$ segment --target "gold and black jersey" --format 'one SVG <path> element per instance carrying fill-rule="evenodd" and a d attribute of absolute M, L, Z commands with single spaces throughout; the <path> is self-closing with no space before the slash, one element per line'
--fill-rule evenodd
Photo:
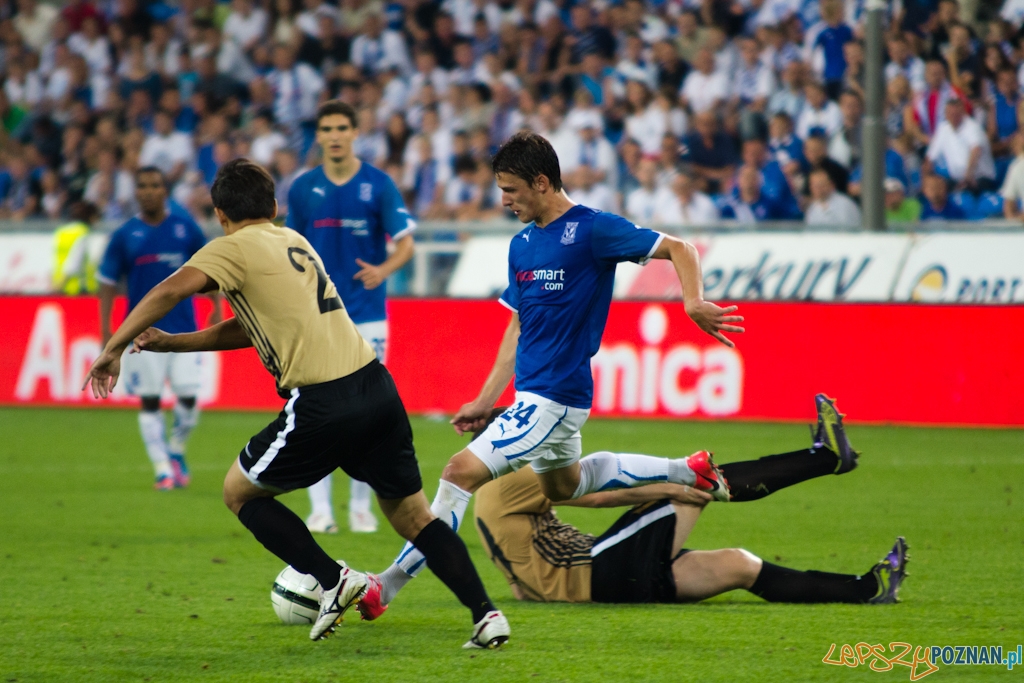
<path fill-rule="evenodd" d="M 521 591 L 525 599 L 548 602 L 591 602 L 591 554 L 594 538 L 559 520 L 552 510 L 552 505 L 541 491 L 538 478 L 531 468 L 527 467 L 486 484 L 477 491 L 474 511 L 476 526 L 484 546 L 495 565 L 501 570 L 509 583 Z"/>
<path fill-rule="evenodd" d="M 230 303 L 236 317 L 255 347 L 264 366 L 274 377 L 281 390 L 326 382 L 350 375 L 374 360 L 375 354 L 351 321 L 333 283 L 326 274 L 319 256 L 304 237 L 290 229 L 263 223 L 248 226 L 208 243 L 185 264 L 203 272 L 215 281 Z"/>

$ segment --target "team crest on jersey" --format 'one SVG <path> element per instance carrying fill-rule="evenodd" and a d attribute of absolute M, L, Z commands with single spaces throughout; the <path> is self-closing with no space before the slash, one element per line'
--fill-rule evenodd
<path fill-rule="evenodd" d="M 560 241 L 564 245 L 569 245 L 575 243 L 576 233 L 578 222 L 567 222 L 562 236 Z"/>
<path fill-rule="evenodd" d="M 180 239 L 184 239 L 186 236 L 186 230 L 184 225 L 180 223 L 175 224 L 174 233 L 176 238 Z"/>
<path fill-rule="evenodd" d="M 372 184 L 368 183 L 361 183 L 359 196 L 361 201 L 367 202 L 371 200 L 372 196 Z"/>

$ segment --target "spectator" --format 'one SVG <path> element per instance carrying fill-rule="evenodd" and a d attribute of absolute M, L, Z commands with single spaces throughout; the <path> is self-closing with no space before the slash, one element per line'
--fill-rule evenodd
<path fill-rule="evenodd" d="M 922 204 L 922 209 L 920 220 L 924 221 L 935 220 L 943 221 L 952 220 L 967 220 L 967 216 L 962 208 L 949 200 L 949 188 L 947 179 L 935 174 L 925 176 L 923 183 L 923 192 L 925 200 Z"/>
<path fill-rule="evenodd" d="M 72 53 L 80 55 L 85 59 L 92 74 L 108 74 L 111 70 L 111 47 L 105 36 L 101 34 L 99 16 L 85 16 L 81 24 L 81 30 L 71 35 L 67 42 L 68 47 Z"/>
<path fill-rule="evenodd" d="M 906 190 L 904 184 L 897 178 L 889 177 L 884 180 L 885 202 L 885 215 L 887 223 L 914 223 L 920 219 L 922 208 L 921 204 L 917 199 L 906 196 Z"/>
<path fill-rule="evenodd" d="M 671 192 L 664 188 L 659 188 L 656 183 L 657 175 L 657 167 L 654 161 L 647 159 L 643 159 L 638 163 L 637 176 L 640 186 L 627 196 L 625 206 L 626 215 L 639 225 L 648 226 L 653 224 L 659 208 L 672 200 Z"/>
<path fill-rule="evenodd" d="M 443 195 L 444 214 L 446 218 L 462 221 L 476 219 L 482 199 L 482 191 L 477 182 L 478 163 L 471 155 L 464 155 L 456 158 L 454 162 L 454 176 L 446 185 Z"/>
<path fill-rule="evenodd" d="M 737 183 L 732 193 L 727 199 L 721 211 L 722 219 L 735 221 L 741 224 L 751 225 L 761 221 L 781 220 L 783 217 L 779 212 L 777 205 L 766 200 L 762 195 L 762 186 L 761 173 L 754 167 L 744 164 L 737 174 Z"/>
<path fill-rule="evenodd" d="M 681 59 L 687 62 L 693 62 L 698 52 L 707 45 L 707 28 L 701 26 L 698 21 L 697 13 L 691 10 L 683 10 L 676 19 L 676 29 L 675 44 Z"/>
<path fill-rule="evenodd" d="M 827 172 L 823 169 L 818 169 L 811 172 L 809 180 L 812 200 L 806 211 L 805 221 L 808 225 L 824 227 L 845 226 L 858 226 L 861 221 L 861 213 L 855 202 L 843 193 L 837 190 Z"/>
<path fill-rule="evenodd" d="M 277 45 L 274 49 L 274 70 L 265 78 L 274 96 L 273 108 L 275 120 L 286 132 L 290 146 L 302 157 L 312 144 L 314 135 L 316 108 L 325 83 L 312 67 L 304 63 L 296 63 L 294 49 L 287 45 Z"/>
<path fill-rule="evenodd" d="M 70 209 L 70 223 L 58 227 L 53 236 L 54 256 L 52 291 L 71 296 L 98 292 L 98 283 L 96 279 L 96 265 L 89 252 L 89 237 L 93 226 L 100 216 L 96 207 L 88 202 L 76 202 Z"/>
<path fill-rule="evenodd" d="M 599 211 L 619 213 L 619 204 L 616 193 L 612 190 L 608 183 L 601 181 L 599 172 L 591 167 L 580 165 L 566 177 L 571 188 L 571 197 L 577 203 Z"/>
<path fill-rule="evenodd" d="M 828 144 L 826 139 L 823 135 L 817 134 L 809 136 L 804 145 L 804 153 L 806 161 L 805 176 L 801 184 L 801 194 L 806 199 L 810 197 L 809 174 L 815 170 L 821 169 L 826 171 L 838 191 L 844 193 L 848 191 L 849 173 L 842 165 L 829 157 L 827 152 Z"/>
<path fill-rule="evenodd" d="M 947 101 L 953 97 L 961 95 L 948 83 L 945 63 L 940 60 L 928 60 L 925 66 L 925 87 L 917 98 L 916 104 L 905 119 L 905 127 L 919 145 L 927 145 L 940 125 L 944 121 Z"/>
<path fill-rule="evenodd" d="M 1003 202 L 1003 208 L 1004 216 L 1009 219 L 1019 219 L 1023 218 L 1021 203 L 1024 198 L 1024 133 L 1018 132 L 1011 137 L 1011 148 L 1015 155 L 1009 167 L 1000 192 Z"/>
<path fill-rule="evenodd" d="M 898 76 L 902 76 L 906 79 L 914 93 L 920 93 L 924 91 L 926 86 L 925 77 L 925 63 L 921 58 L 914 54 L 905 36 L 897 34 L 888 38 L 887 47 L 889 62 L 885 67 L 884 74 L 888 83 Z"/>
<path fill-rule="evenodd" d="M 1017 82 L 1016 74 L 1012 68 L 1008 68 L 998 71 L 995 90 L 993 94 L 990 114 L 987 118 L 987 132 L 992 145 L 993 155 L 997 157 L 1006 157 L 1011 155 L 1011 140 L 1018 130 L 1018 110 L 1021 102 L 1020 87 Z"/>
<path fill-rule="evenodd" d="M 715 70 L 714 57 L 710 49 L 704 48 L 699 51 L 694 61 L 694 69 L 685 77 L 680 94 L 680 103 L 695 115 L 706 112 L 712 112 L 716 110 L 727 100 L 729 92 L 729 83 L 726 75 Z"/>
<path fill-rule="evenodd" d="M 677 173 L 672 182 L 672 198 L 658 207 L 655 213 L 655 222 L 660 224 L 686 226 L 709 225 L 717 222 L 720 218 L 719 210 L 712 199 L 707 195 L 695 190 L 693 178 L 688 173 Z"/>
<path fill-rule="evenodd" d="M 597 182 L 607 182 L 614 185 L 616 181 L 615 175 L 617 170 L 615 150 L 602 134 L 603 128 L 602 118 L 596 109 L 578 109 L 571 113 L 567 122 L 574 134 L 568 137 L 564 156 L 561 157 L 563 168 L 570 172 L 581 166 L 593 168 L 597 173 Z"/>
<path fill-rule="evenodd" d="M 154 117 L 154 132 L 146 138 L 139 155 L 139 165 L 145 167 L 152 166 L 158 168 L 166 177 L 168 186 L 172 187 L 183 175 L 188 168 L 194 165 L 194 157 L 192 139 L 189 134 L 174 130 L 174 121 L 172 115 L 165 111 L 158 111 Z"/>
<path fill-rule="evenodd" d="M 288 194 L 295 179 L 308 170 L 301 167 L 294 151 L 286 147 L 282 147 L 274 153 L 273 164 L 273 171 L 276 185 L 275 192 L 278 204 L 279 217 L 286 217 L 288 212 Z"/>
<path fill-rule="evenodd" d="M 353 41 L 350 56 L 351 62 L 369 76 L 379 73 L 393 66 L 403 74 L 410 72 L 408 51 L 404 40 L 398 32 L 385 28 L 382 17 L 377 12 L 367 16 L 361 32 Z"/>
<path fill-rule="evenodd" d="M 864 46 L 860 41 L 854 40 L 843 45 L 844 55 L 847 65 L 843 80 L 842 90 L 855 92 L 862 100 L 866 97 L 865 88 L 865 63 Z"/>
<path fill-rule="evenodd" d="M 885 133 L 891 138 L 896 138 L 902 136 L 905 130 L 905 117 L 908 111 L 912 111 L 911 103 L 911 89 L 908 79 L 902 74 L 897 74 L 886 83 L 886 98 L 884 104 Z"/>
<path fill-rule="evenodd" d="M 813 81 L 805 86 L 805 92 L 806 102 L 797 120 L 796 133 L 800 139 L 806 141 L 809 136 L 816 133 L 829 138 L 839 131 L 842 126 L 842 113 L 837 104 L 827 97 L 825 85 Z"/>
<path fill-rule="evenodd" d="M 761 175 L 761 195 L 765 201 L 773 205 L 773 215 L 787 219 L 799 219 L 800 215 L 799 205 L 791 190 L 789 182 L 780 165 L 772 157 L 763 141 L 754 139 L 745 141 L 742 148 L 742 158 L 744 165 L 758 170 Z"/>
<path fill-rule="evenodd" d="M 8 173 L 10 177 L 8 189 L 4 196 L 0 201 L 0 218 L 16 221 L 22 221 L 36 213 L 39 207 L 38 189 L 34 185 L 26 159 L 20 155 L 15 155 L 8 158 Z"/>
<path fill-rule="evenodd" d="M 45 2 L 40 3 L 35 0 L 17 0 L 18 11 L 13 20 L 14 28 L 28 46 L 36 52 L 40 52 L 46 44 L 50 37 L 52 28 L 58 18 L 58 11 L 52 4 Z"/>
<path fill-rule="evenodd" d="M 863 102 L 860 95 L 852 91 L 848 91 L 841 94 L 839 104 L 842 118 L 841 127 L 830 137 L 828 152 L 830 157 L 848 169 L 859 166 L 862 156 L 862 141 L 861 137 L 863 110 Z"/>
<path fill-rule="evenodd" d="M 661 91 L 667 90 L 675 94 L 681 88 L 684 80 L 689 71 L 689 66 L 678 54 L 674 45 L 671 40 L 665 39 L 654 44 L 652 51 L 656 72 L 656 90 Z"/>
<path fill-rule="evenodd" d="M 83 199 L 95 205 L 104 220 L 114 221 L 126 219 L 134 213 L 134 179 L 131 172 L 124 170 L 120 163 L 121 157 L 117 148 L 103 147 L 98 153 L 96 171 L 90 176 L 84 191 Z"/>
<path fill-rule="evenodd" d="M 830 100 L 837 100 L 842 89 L 846 63 L 843 47 L 846 43 L 853 40 L 853 32 L 843 21 L 843 6 L 841 0 L 821 0 L 821 14 L 824 25 L 817 34 L 812 44 L 813 49 L 822 49 L 824 65 L 822 75 L 825 90 Z"/>
<path fill-rule="evenodd" d="M 769 137 L 768 150 L 774 159 L 779 165 L 787 177 L 794 175 L 805 162 L 803 151 L 803 143 L 793 133 L 793 122 L 787 113 L 781 111 L 774 114 L 769 121 Z"/>
<path fill-rule="evenodd" d="M 761 61 L 756 40 L 748 37 L 740 37 L 739 43 L 740 60 L 730 85 L 730 98 L 729 103 L 733 112 L 739 112 L 740 126 L 740 136 L 744 139 L 758 135 L 759 130 L 765 127 L 764 115 L 768 100 L 776 88 L 775 76 L 770 66 Z"/>
<path fill-rule="evenodd" d="M 256 45 L 266 37 L 268 25 L 268 15 L 262 8 L 254 6 L 253 0 L 231 0 L 231 10 L 223 26 L 222 32 L 224 40 L 231 40 L 245 53 L 251 52 Z"/>
<path fill-rule="evenodd" d="M 792 61 L 787 65 L 782 73 L 782 87 L 775 90 L 768 103 L 767 110 L 770 115 L 785 113 L 793 121 L 797 120 L 804 108 L 806 102 L 804 76 L 806 69 L 803 63 L 798 61 Z"/>
<path fill-rule="evenodd" d="M 961 188 L 966 188 L 974 192 L 986 191 L 995 188 L 995 167 L 989 142 L 980 125 L 973 118 L 966 116 L 964 102 L 959 97 L 950 99 L 946 104 L 945 120 L 941 123 L 928 148 L 926 157 L 937 173 L 953 181 Z"/>
<path fill-rule="evenodd" d="M 287 140 L 282 134 L 273 128 L 273 115 L 271 111 L 263 110 L 256 114 L 251 123 L 253 137 L 250 150 L 250 158 L 254 161 L 269 169 L 273 162 L 277 151 L 287 146 Z"/>
<path fill-rule="evenodd" d="M 950 44 L 944 55 L 949 68 L 950 80 L 953 86 L 963 93 L 971 97 L 976 97 L 979 93 L 981 69 L 982 65 L 980 57 L 975 51 L 971 31 L 963 24 L 955 23 L 949 27 Z"/>
<path fill-rule="evenodd" d="M 696 179 L 698 189 L 711 194 L 721 191 L 723 187 L 733 176 L 739 160 L 732 138 L 718 130 L 718 119 L 713 111 L 705 111 L 694 116 L 694 131 L 684 137 L 682 160 L 690 164 Z"/>
<path fill-rule="evenodd" d="M 678 139 L 685 133 L 687 124 L 686 115 L 681 109 L 672 108 L 672 103 L 661 92 L 653 96 L 644 84 L 637 81 L 629 81 L 626 87 L 626 106 L 629 113 L 625 121 L 625 135 L 639 142 L 644 155 L 654 155 L 658 153 L 663 137 L 669 133 Z"/>

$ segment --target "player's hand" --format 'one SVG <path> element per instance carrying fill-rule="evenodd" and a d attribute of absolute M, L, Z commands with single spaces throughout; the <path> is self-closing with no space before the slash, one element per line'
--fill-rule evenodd
<path fill-rule="evenodd" d="M 730 324 L 744 321 L 743 316 L 732 315 L 739 307 L 735 305 L 723 308 L 711 302 L 702 300 L 695 304 L 686 306 L 686 311 L 688 315 L 701 329 L 727 346 L 732 348 L 736 345 L 723 335 L 722 332 L 743 333 L 746 328 Z"/>
<path fill-rule="evenodd" d="M 712 495 L 706 492 L 698 490 L 690 486 L 674 484 L 667 484 L 670 488 L 670 493 L 669 498 L 674 502 L 680 504 L 692 505 L 702 507 L 713 500 Z"/>
<path fill-rule="evenodd" d="M 481 431 L 491 419 L 492 406 L 474 401 L 463 405 L 455 415 L 450 422 L 459 436 L 469 433 Z"/>
<path fill-rule="evenodd" d="M 352 277 L 361 281 L 366 289 L 370 290 L 374 289 L 382 284 L 387 277 L 382 268 L 366 262 L 357 258 L 356 263 L 362 268 Z"/>
<path fill-rule="evenodd" d="M 107 398 L 115 386 L 119 375 L 121 354 L 116 351 L 104 350 L 91 366 L 82 387 L 83 392 L 91 384 L 94 398 Z"/>
<path fill-rule="evenodd" d="M 138 353 L 142 351 L 161 352 L 172 352 L 171 343 L 171 335 L 156 328 L 150 327 L 145 330 L 139 335 L 135 339 L 129 353 Z"/>

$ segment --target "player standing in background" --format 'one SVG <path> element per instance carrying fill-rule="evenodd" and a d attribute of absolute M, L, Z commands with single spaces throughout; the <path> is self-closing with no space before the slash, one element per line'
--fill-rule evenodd
<path fill-rule="evenodd" d="M 473 614 L 474 632 L 464 648 L 496 648 L 509 639 L 509 623 L 489 599 L 461 538 L 431 513 L 424 495 L 409 420 L 392 378 L 357 331 L 313 247 L 297 232 L 272 225 L 277 211 L 273 181 L 264 168 L 243 158 L 224 164 L 211 187 L 213 206 L 226 235 L 212 242 L 149 293 L 130 314 L 91 367 L 86 382 L 97 397 L 107 397 L 117 381 L 123 351 L 134 341 L 134 350 L 175 351 L 224 350 L 255 346 L 266 369 L 274 376 L 280 395 L 288 400 L 278 417 L 246 444 L 224 478 L 224 503 L 266 548 L 300 572 L 312 575 L 321 584 L 320 613 L 309 634 L 316 641 L 333 632 L 344 613 L 367 593 L 367 577 L 332 559 L 316 542 L 300 518 L 274 497 L 282 493 L 309 486 L 338 468 L 373 486 L 383 512 L 396 531 L 428 556 L 432 571 Z M 237 316 L 201 332 L 171 335 L 150 326 L 192 294 L 219 290 L 226 294 Z"/>
<path fill-rule="evenodd" d="M 110 318 L 118 281 L 123 277 L 127 278 L 128 312 L 132 310 L 150 290 L 173 273 L 207 243 L 199 225 L 189 218 L 167 212 L 167 188 L 163 173 L 155 167 L 142 167 L 135 172 L 136 200 L 140 207 L 140 214 L 130 219 L 111 236 L 97 276 L 100 283 L 100 326 L 103 345 L 111 338 Z M 145 448 L 155 470 L 157 491 L 186 487 L 191 479 L 185 460 L 185 446 L 191 432 L 197 424 L 199 410 L 196 399 L 200 386 L 200 355 L 195 353 L 163 354 L 144 352 L 124 359 L 127 392 L 142 399 L 138 421 Z M 181 302 L 154 324 L 167 333 L 195 332 L 197 328 L 193 303 L 190 299 Z M 170 438 L 165 440 L 165 421 L 159 405 L 165 382 L 169 382 L 172 391 L 177 398 L 173 411 L 173 422 Z M 220 321 L 219 297 L 214 293 L 214 310 L 210 324 Z"/>
<path fill-rule="evenodd" d="M 323 152 L 324 163 L 296 179 L 289 192 L 286 224 L 304 236 L 322 257 L 326 272 L 334 282 L 350 316 L 362 336 L 371 344 L 379 361 L 386 364 L 388 333 L 385 280 L 411 260 L 414 247 L 412 233 L 417 225 L 406 208 L 398 189 L 386 173 L 359 159 L 352 150 L 359 131 L 358 115 L 354 108 L 338 100 L 322 104 L 317 113 L 316 140 Z M 337 533 L 332 504 L 331 478 L 327 477 L 308 488 L 312 509 L 306 525 L 312 532 Z M 376 532 L 378 523 L 371 510 L 371 490 L 367 484 L 352 479 L 349 506 L 349 526 L 353 532 Z M 393 254 L 387 255 L 386 241 L 389 237 L 394 246 Z"/>
<path fill-rule="evenodd" d="M 548 140 L 532 132 L 519 132 L 501 147 L 491 163 L 504 205 L 528 226 L 511 240 L 509 254 L 509 284 L 499 301 L 513 312 L 494 365 L 477 399 L 461 408 L 451 421 L 459 435 L 485 426 L 496 402 L 515 375 L 515 404 L 490 424 L 482 434 L 448 461 L 431 511 L 458 530 L 473 492 L 487 482 L 530 464 L 538 476 L 544 495 L 554 502 L 577 498 L 593 492 L 665 482 L 687 485 L 711 492 L 718 500 L 729 500 L 728 484 L 705 451 L 680 460 L 606 451 L 582 458 L 580 429 L 588 418 L 593 394 L 592 356 L 598 351 L 610 306 L 617 262 L 628 261 L 644 263 L 653 258 L 671 260 L 680 282 L 686 313 L 703 330 L 728 346 L 734 346 L 722 332 L 743 332 L 735 306 L 724 309 L 704 300 L 701 268 L 696 249 L 685 241 L 637 226 L 624 218 L 574 204 L 562 189 L 558 157 Z M 423 566 L 423 556 L 408 544 L 392 566 L 378 577 L 371 574 L 369 593 L 359 607 L 365 619 L 375 619 L 395 595 Z"/>

